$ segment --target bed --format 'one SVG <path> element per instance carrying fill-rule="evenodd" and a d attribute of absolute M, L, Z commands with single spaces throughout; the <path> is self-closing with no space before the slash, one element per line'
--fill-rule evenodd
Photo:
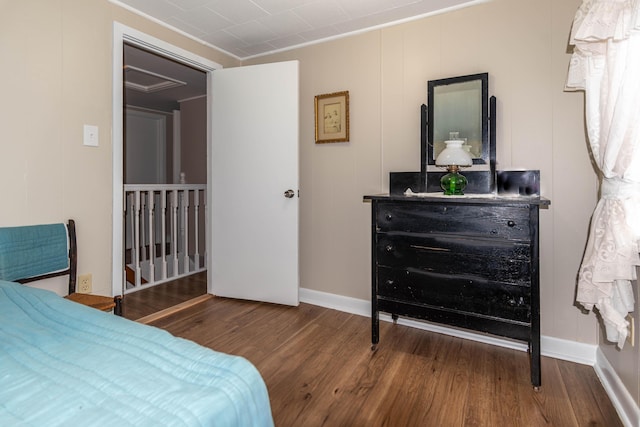
<path fill-rule="evenodd" d="M 267 389 L 257 369 L 246 359 L 213 351 L 190 341 L 175 337 L 163 330 L 131 321 L 63 298 L 50 291 L 26 286 L 20 283 L 0 279 L 0 426 L 7 426 L 250 426 L 273 426 Z"/>

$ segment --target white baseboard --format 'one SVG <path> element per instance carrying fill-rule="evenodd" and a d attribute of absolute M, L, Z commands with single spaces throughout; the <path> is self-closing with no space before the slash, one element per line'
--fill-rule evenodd
<path fill-rule="evenodd" d="M 598 348 L 596 352 L 596 361 L 594 369 L 599 379 L 617 411 L 623 423 L 627 427 L 635 427 L 640 426 L 640 406 L 636 403 L 618 375 L 602 351 Z"/>
<path fill-rule="evenodd" d="M 592 366 L 626 427 L 633 427 L 640 425 L 640 409 L 606 358 L 597 345 L 587 344 L 572 341 L 548 336 L 541 336 L 541 354 L 549 357 Z M 370 301 L 312 290 L 300 287 L 299 293 L 301 302 L 367 317 L 371 317 L 371 306 Z M 523 351 L 527 351 L 527 344 L 493 336 L 415 320 L 400 318 L 398 324 L 409 326 L 424 330 Z M 380 314 L 380 320 L 391 322 L 391 316 L 384 314 Z"/>
<path fill-rule="evenodd" d="M 546 336 L 541 336 L 541 355 L 592 366 L 596 363 L 596 352 L 597 346 Z M 337 295 L 308 289 L 300 288 L 300 301 L 307 303 L 367 317 L 371 317 L 371 306 L 370 301 Z M 522 342 L 469 331 L 411 319 L 399 318 L 398 324 L 414 327 L 420 329 L 504 347 L 523 351 L 527 351 L 527 345 Z M 383 321 L 392 321 L 391 316 L 382 313 L 379 318 Z"/>

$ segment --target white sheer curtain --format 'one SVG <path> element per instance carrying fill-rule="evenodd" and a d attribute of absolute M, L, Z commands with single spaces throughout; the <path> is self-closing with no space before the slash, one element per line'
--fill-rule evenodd
<path fill-rule="evenodd" d="M 575 16 L 571 34 L 571 44 L 575 45 L 568 73 L 567 90 L 585 90 L 585 104 L 587 131 L 592 153 L 602 178 L 601 195 L 592 217 L 591 228 L 583 261 L 579 273 L 576 301 L 588 310 L 597 308 L 605 325 L 607 340 L 617 343 L 621 349 L 627 336 L 626 314 L 634 309 L 632 281 L 636 280 L 636 266 L 640 265 L 639 247 L 640 237 L 640 0 L 584 0 Z"/>

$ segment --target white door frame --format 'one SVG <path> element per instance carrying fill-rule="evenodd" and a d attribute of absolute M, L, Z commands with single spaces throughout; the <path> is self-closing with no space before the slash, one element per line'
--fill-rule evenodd
<path fill-rule="evenodd" d="M 212 96 L 211 91 L 214 70 L 222 68 L 221 65 L 183 49 L 114 21 L 113 32 L 113 51 L 112 88 L 113 92 L 112 107 L 112 149 L 113 187 L 112 232 L 113 236 L 112 249 L 112 295 L 123 295 L 124 275 L 123 217 L 124 211 L 123 172 L 123 51 L 125 42 L 204 71 L 207 75 L 207 110 L 211 111 Z M 207 113 L 207 185 L 211 185 L 210 153 L 211 147 L 211 115 Z M 210 248 L 210 241 L 208 221 L 207 216 L 206 225 L 206 248 Z"/>

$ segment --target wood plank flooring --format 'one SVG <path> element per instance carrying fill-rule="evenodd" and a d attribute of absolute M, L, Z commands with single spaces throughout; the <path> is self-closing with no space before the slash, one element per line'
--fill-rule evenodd
<path fill-rule="evenodd" d="M 542 390 L 535 393 L 530 384 L 528 357 L 526 353 L 382 322 L 380 343 L 375 353 L 370 350 L 370 322 L 368 318 L 306 304 L 290 307 L 215 297 L 152 323 L 173 333 L 219 351 L 243 356 L 252 362 L 262 374 L 270 394 L 273 418 L 277 427 L 300 426 L 491 426 L 560 426 L 622 426 L 614 408 L 591 367 L 545 357 L 542 358 Z"/>
<path fill-rule="evenodd" d="M 131 320 L 136 320 L 180 304 L 207 293 L 206 270 L 180 279 L 162 284 L 125 295 L 123 306 L 123 316 Z"/>

